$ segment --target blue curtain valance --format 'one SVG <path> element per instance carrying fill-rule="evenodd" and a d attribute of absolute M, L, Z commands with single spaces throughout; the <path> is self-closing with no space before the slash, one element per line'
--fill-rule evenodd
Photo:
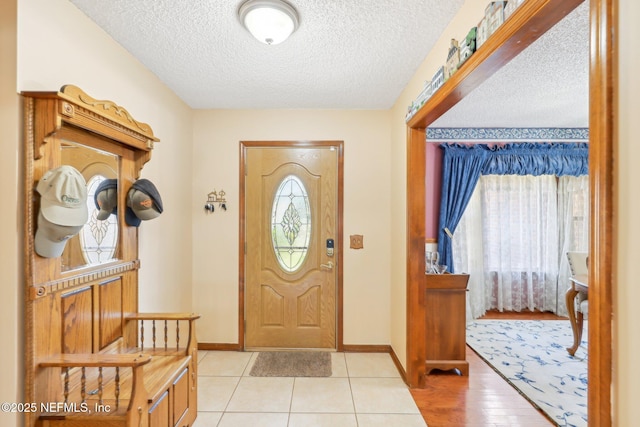
<path fill-rule="evenodd" d="M 474 144 L 470 145 L 458 144 L 444 144 L 440 146 L 444 152 L 443 160 L 441 200 L 439 217 L 438 250 L 442 264 L 448 265 L 450 271 L 454 272 L 451 240 L 445 231 L 454 232 L 467 205 L 481 175 L 534 175 L 579 176 L 588 174 L 588 143 L 512 143 L 501 145 Z"/>
<path fill-rule="evenodd" d="M 486 175 L 534 175 L 579 176 L 588 174 L 588 143 L 517 143 L 491 147 L 481 144 L 480 149 L 488 152 L 482 173 Z"/>

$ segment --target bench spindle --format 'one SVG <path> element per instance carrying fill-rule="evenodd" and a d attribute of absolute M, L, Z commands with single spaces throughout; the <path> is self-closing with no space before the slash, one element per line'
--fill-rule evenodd
<path fill-rule="evenodd" d="M 98 371 L 98 396 L 99 404 L 103 406 L 103 368 L 99 366 Z"/>
<path fill-rule="evenodd" d="M 115 392 L 114 390 L 115 404 L 117 410 L 119 406 L 120 386 L 120 368 L 116 366 L 115 371 Z"/>
<path fill-rule="evenodd" d="M 141 321 L 140 324 L 140 347 L 142 351 L 144 348 L 144 321 Z"/>
<path fill-rule="evenodd" d="M 168 349 L 168 322 L 165 318 L 164 323 L 164 344 L 165 350 Z"/>
<path fill-rule="evenodd" d="M 69 393 L 69 374 L 70 368 L 66 366 L 65 370 L 64 383 L 64 404 L 68 403 Z"/>
<path fill-rule="evenodd" d="M 156 321 L 154 320 L 152 320 L 152 345 L 153 349 L 156 349 Z"/>
<path fill-rule="evenodd" d="M 176 349 L 179 350 L 180 336 L 180 324 L 179 320 L 176 320 Z"/>
<path fill-rule="evenodd" d="M 86 402 L 86 368 L 83 366 L 81 369 L 82 374 L 81 377 L 81 402 L 84 403 Z"/>

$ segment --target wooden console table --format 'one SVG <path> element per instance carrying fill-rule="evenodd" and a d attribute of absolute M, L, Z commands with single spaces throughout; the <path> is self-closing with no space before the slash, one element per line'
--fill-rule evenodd
<path fill-rule="evenodd" d="M 457 369 L 466 377 L 469 373 L 469 366 L 466 360 L 466 294 L 469 274 L 425 274 L 425 312 L 426 368 L 425 375 L 427 375 L 434 369 L 446 370 Z"/>
<path fill-rule="evenodd" d="M 578 294 L 582 293 L 588 296 L 588 275 L 577 275 L 569 278 L 571 285 L 567 291 L 566 296 L 566 303 L 568 314 L 570 320 L 573 333 L 574 341 L 572 346 L 567 348 L 568 353 L 573 356 L 577 350 L 580 344 L 583 330 L 583 316 L 580 312 L 577 319 L 575 309 L 575 299 Z"/>

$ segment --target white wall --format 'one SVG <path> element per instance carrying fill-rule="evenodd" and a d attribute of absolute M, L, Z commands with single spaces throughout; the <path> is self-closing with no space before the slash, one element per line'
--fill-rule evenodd
<path fill-rule="evenodd" d="M 67 0 L 19 0 L 18 55 L 18 91 L 37 90 L 54 91 L 68 83 L 77 85 L 94 98 L 111 100 L 126 108 L 136 120 L 148 123 L 161 140 L 153 151 L 152 160 L 142 171 L 141 177 L 149 179 L 156 185 L 162 197 L 164 208 L 163 214 L 153 221 L 143 222 L 139 229 L 141 266 L 140 275 L 140 310 L 179 311 L 191 309 L 191 223 L 190 201 L 191 163 L 191 110 L 140 63 Z"/>
<path fill-rule="evenodd" d="M 614 178 L 617 182 L 616 196 L 618 207 L 618 224 L 614 229 L 617 233 L 616 269 L 617 277 L 617 292 L 613 296 L 614 303 L 613 330 L 614 349 L 613 360 L 613 397 L 614 415 L 613 425 L 620 426 L 631 425 L 640 419 L 640 408 L 635 397 L 640 394 L 640 367 L 636 361 L 640 350 L 640 335 L 637 330 L 637 309 L 640 296 L 637 265 L 640 258 L 640 224 L 636 218 L 640 209 L 640 201 L 637 184 L 640 180 L 640 169 L 637 165 L 640 154 L 640 129 L 638 125 L 638 111 L 640 111 L 640 83 L 637 76 L 637 71 L 640 67 L 640 54 L 635 46 L 640 37 L 640 3 L 636 0 L 619 0 L 619 18 L 620 26 L 619 49 L 620 54 L 618 83 L 620 96 L 618 129 L 619 133 L 618 152 L 614 157 L 614 164 L 617 168 Z"/>
<path fill-rule="evenodd" d="M 344 140 L 344 233 L 346 242 L 344 252 L 344 344 L 389 344 L 389 279 L 390 233 L 399 231 L 390 222 L 391 211 L 389 178 L 390 132 L 388 111 L 284 110 L 204 110 L 195 112 L 193 164 L 193 256 L 194 310 L 202 314 L 198 332 L 198 341 L 210 343 L 238 343 L 238 317 L 239 149 L 241 140 Z M 225 189 L 228 202 L 228 211 L 205 215 L 203 207 L 208 192 Z M 364 250 L 348 249 L 349 234 L 364 234 Z"/>

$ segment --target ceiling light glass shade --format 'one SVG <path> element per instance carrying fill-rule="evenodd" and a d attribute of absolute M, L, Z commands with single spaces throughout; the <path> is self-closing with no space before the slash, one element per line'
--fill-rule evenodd
<path fill-rule="evenodd" d="M 285 40 L 297 29 L 299 21 L 297 11 L 289 4 L 280 0 L 248 0 L 240 6 L 238 13 L 241 22 L 254 37 L 261 42 L 271 45 L 279 44 Z"/>

